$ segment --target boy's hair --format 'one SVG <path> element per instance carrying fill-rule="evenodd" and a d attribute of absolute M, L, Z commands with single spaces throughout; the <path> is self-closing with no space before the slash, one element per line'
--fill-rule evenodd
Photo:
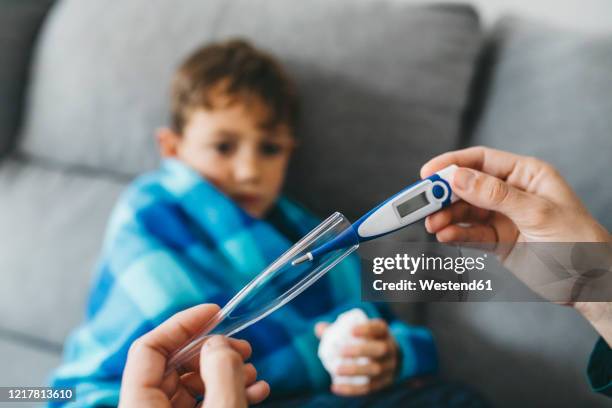
<path fill-rule="evenodd" d="M 235 39 L 224 42 L 210 44 L 197 50 L 183 62 L 176 72 L 173 80 L 171 92 L 171 120 L 173 129 L 181 135 L 190 114 L 197 108 L 215 109 L 211 94 L 213 89 L 221 83 L 227 81 L 222 92 L 232 97 L 243 98 L 250 96 L 258 96 L 270 111 L 269 119 L 265 126 L 274 127 L 280 124 L 287 124 L 293 132 L 297 122 L 299 106 L 294 84 L 280 65 L 272 56 L 254 47 L 243 39 Z"/>

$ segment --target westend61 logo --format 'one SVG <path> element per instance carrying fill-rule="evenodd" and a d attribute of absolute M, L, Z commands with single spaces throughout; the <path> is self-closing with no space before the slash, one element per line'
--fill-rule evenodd
<path fill-rule="evenodd" d="M 452 271 L 458 274 L 463 274 L 464 272 L 481 271 L 485 270 L 485 263 L 486 255 L 475 257 L 468 256 L 462 257 L 427 256 L 423 254 L 416 257 L 410 256 L 407 254 L 397 254 L 393 257 L 377 257 L 373 258 L 373 262 L 372 273 L 379 275 L 385 272 L 394 270 L 407 272 L 412 275 L 419 271 Z"/>
<path fill-rule="evenodd" d="M 389 242 L 379 242 L 371 244 L 366 243 L 360 250 L 364 261 L 361 276 L 362 300 L 378 302 L 481 301 L 551 301 L 563 303 L 574 303 L 578 301 L 605 302 L 610 300 L 612 292 L 612 243 L 604 243 L 498 243 L 493 247 L 487 244 L 456 246 L 437 243 Z M 496 253 L 507 254 L 502 261 L 497 258 Z"/>

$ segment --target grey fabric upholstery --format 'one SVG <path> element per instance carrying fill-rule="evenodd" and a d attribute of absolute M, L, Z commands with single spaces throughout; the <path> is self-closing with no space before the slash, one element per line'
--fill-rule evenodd
<path fill-rule="evenodd" d="M 156 128 L 165 124 L 168 110 L 168 88 L 171 75 L 179 60 L 201 42 L 211 37 L 225 2 L 190 0 L 182 2 L 179 8 L 175 2 L 157 2 L 153 8 L 148 0 L 123 1 L 120 7 L 110 7 L 106 1 L 65 0 L 59 3 L 49 16 L 34 63 L 23 136 L 23 151 L 63 163 L 87 165 L 97 169 L 110 169 L 132 175 L 155 166 L 158 157 L 153 135 Z M 48 149 L 49 144 L 58 148 Z"/>
<path fill-rule="evenodd" d="M 442 371 L 448 378 L 459 379 L 481 390 L 496 407 L 541 407 L 546 406 L 609 407 L 609 399 L 593 392 L 588 385 L 586 374 L 587 362 L 597 337 L 590 325 L 569 308 L 542 302 L 537 303 L 432 303 L 427 305 L 428 324 L 437 339 Z"/>
<path fill-rule="evenodd" d="M 64 171 L 15 160 L 6 160 L 0 167 L 0 189 L 2 196 L 0 203 L 0 228 L 2 285 L 0 285 L 0 328 L 7 328 L 58 343 L 62 342 L 67 333 L 82 319 L 93 268 L 100 249 L 105 226 L 112 206 L 123 186 L 119 183 L 86 174 L 72 174 Z"/>
<path fill-rule="evenodd" d="M 424 158 L 456 146 L 459 122 L 480 41 L 477 17 L 469 7 L 416 7 L 389 2 L 343 0 L 332 2 L 321 0 L 306 3 L 269 0 L 255 2 L 240 0 L 219 2 L 183 1 L 180 7 L 170 1 L 149 8 L 147 0 L 133 0 L 118 8 L 109 8 L 106 1 L 67 0 L 58 7 L 47 28 L 37 62 L 22 150 L 30 155 L 133 174 L 154 166 L 157 160 L 153 138 L 155 128 L 165 123 L 168 106 L 167 89 L 173 68 L 197 43 L 243 35 L 282 58 L 297 81 L 304 98 L 303 146 L 294 163 L 289 191 L 324 216 L 335 210 L 344 211 L 352 218 L 389 194 L 413 181 Z M 49 144 L 63 148 L 49 150 Z M 95 24 L 96 30 L 85 29 Z M 110 43 L 109 38 L 121 39 Z"/>
<path fill-rule="evenodd" d="M 52 353 L 36 348 L 20 339 L 16 341 L 7 340 L 0 337 L 0 361 L 2 361 L 2 369 L 0 369 L 0 383 L 3 386 L 21 386 L 25 387 L 42 386 L 47 384 L 49 373 L 60 364 L 60 356 L 56 353 Z M 33 406 L 33 404 L 21 403 L 12 405 L 12 406 L 27 407 Z M 4 406 L 11 406 L 4 402 Z"/>
<path fill-rule="evenodd" d="M 612 65 L 612 34 L 595 36 L 570 32 L 545 26 L 538 22 L 516 19 L 506 19 L 496 31 L 491 50 L 491 78 L 472 142 L 541 158 L 554 164 L 584 200 L 587 206 L 608 229 L 612 229 L 611 195 L 612 178 L 602 175 L 609 175 L 612 155 Z"/>
<path fill-rule="evenodd" d="M 52 2 L 51 0 L 5 0 L 0 3 L 0 135 L 0 158 L 12 147 L 20 121 L 23 101 L 24 90 L 28 76 L 32 46 L 39 28 L 48 9 Z"/>
<path fill-rule="evenodd" d="M 476 116 L 475 131 L 468 144 L 480 144 L 542 158 L 554 164 L 570 182 L 590 209 L 608 229 L 612 228 L 611 200 L 612 182 L 609 177 L 612 152 L 612 52 L 612 37 L 594 37 L 559 30 L 521 19 L 507 19 L 496 29 L 489 45 L 484 70 L 490 74 L 481 85 L 481 113 Z M 531 406 L 609 406 L 609 400 L 592 392 L 588 385 L 585 372 L 588 359 L 597 336 L 591 327 L 571 309 L 543 303 L 450 304 L 436 303 L 428 305 L 428 321 L 438 339 L 442 361 L 448 375 L 462 379 L 481 389 L 501 407 Z"/>

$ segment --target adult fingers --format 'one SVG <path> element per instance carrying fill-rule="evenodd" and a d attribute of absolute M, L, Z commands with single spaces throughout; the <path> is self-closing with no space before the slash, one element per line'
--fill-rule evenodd
<path fill-rule="evenodd" d="M 211 336 L 203 346 L 201 352 L 201 367 L 200 374 L 205 385 L 206 391 L 206 405 L 215 406 L 222 401 L 227 403 L 229 399 L 231 406 L 246 406 L 247 402 L 245 388 L 245 374 L 243 368 L 243 360 L 241 355 L 237 351 L 233 349 L 228 339 L 222 336 Z"/>
<path fill-rule="evenodd" d="M 481 223 L 489 219 L 491 215 L 491 211 L 474 206 L 464 201 L 458 201 L 450 206 L 427 217 L 425 223 L 425 227 L 429 233 L 434 233 L 451 224 L 462 223 L 472 223 L 470 222 Z"/>
<path fill-rule="evenodd" d="M 245 384 L 247 387 L 255 383 L 257 378 L 257 371 L 254 365 L 250 363 L 244 365 L 243 370 L 244 370 L 244 374 Z"/>
<path fill-rule="evenodd" d="M 455 164 L 461 167 L 471 168 L 505 180 L 513 173 L 521 176 L 515 178 L 520 187 L 524 189 L 534 175 L 538 173 L 547 163 L 530 157 L 522 156 L 503 151 L 480 146 L 444 153 L 432 159 L 421 168 L 421 176 L 424 178 L 452 164 Z"/>
<path fill-rule="evenodd" d="M 268 383 L 262 380 L 260 380 L 246 388 L 246 394 L 249 404 L 257 404 L 263 401 L 269 396 L 270 392 L 270 387 Z"/>
<path fill-rule="evenodd" d="M 179 374 L 175 371 L 173 371 L 163 379 L 161 384 L 159 388 L 170 398 L 174 395 L 179 384 L 179 379 L 180 381 Z"/>
<path fill-rule="evenodd" d="M 201 377 L 199 373 L 194 372 L 190 372 L 180 377 L 180 386 L 187 390 L 192 396 L 201 395 L 205 393 L 205 386 Z M 257 372 L 253 364 L 249 363 L 243 365 L 243 370 L 244 374 L 245 384 L 247 388 L 255 383 L 257 379 Z"/>
<path fill-rule="evenodd" d="M 520 230 L 534 226 L 541 227 L 545 222 L 546 217 L 552 208 L 552 203 L 545 199 L 518 189 L 496 177 L 472 169 L 460 168 L 456 172 L 451 183 L 455 194 L 472 205 L 504 214 L 516 224 Z M 531 211 L 524 211 L 527 207 Z"/>
<path fill-rule="evenodd" d="M 482 147 L 473 147 L 445 153 L 432 159 L 421 168 L 421 176 L 426 177 L 439 170 L 451 164 L 455 164 L 459 166 L 474 169 L 498 178 L 521 190 L 536 194 L 553 202 L 564 205 L 570 205 L 583 210 L 584 206 L 574 191 L 553 166 L 546 162 L 533 157 L 523 156 L 503 151 Z"/>
<path fill-rule="evenodd" d="M 232 348 L 240 354 L 243 360 L 248 360 L 252 353 L 252 348 L 249 342 L 245 340 L 239 339 L 230 338 L 226 338 Z"/>
<path fill-rule="evenodd" d="M 230 346 L 235 350 L 242 356 L 243 360 L 248 360 L 252 353 L 252 348 L 249 343 L 245 340 L 232 338 L 226 338 Z M 199 372 L 200 368 L 200 355 L 197 355 L 182 365 L 182 372 Z M 208 341 L 211 337 L 208 337 L 204 342 Z"/>
<path fill-rule="evenodd" d="M 192 395 L 202 395 L 204 392 L 204 386 L 200 374 L 195 372 L 191 372 L 186 374 L 185 374 L 180 377 L 180 386 L 187 390 Z"/>
<path fill-rule="evenodd" d="M 170 354 L 201 330 L 202 326 L 212 318 L 219 309 L 217 305 L 206 304 L 196 306 L 176 314 L 150 332 L 138 339 L 131 345 L 124 371 L 122 388 L 129 390 L 147 387 L 159 387 L 162 383 L 167 359 Z"/>
<path fill-rule="evenodd" d="M 444 243 L 462 242 L 463 243 L 475 243 L 496 244 L 498 241 L 498 235 L 494 228 L 490 225 L 473 225 L 467 226 L 451 225 L 444 228 L 436 233 L 436 238 L 439 242 Z"/>
<path fill-rule="evenodd" d="M 202 328 L 219 310 L 219 306 L 212 304 L 202 304 L 190 308 L 176 314 L 140 339 L 146 345 L 150 347 L 155 348 L 167 356 L 181 346 L 188 340 L 200 332 Z"/>
<path fill-rule="evenodd" d="M 183 386 L 179 386 L 176 392 L 170 401 L 172 407 L 181 408 L 186 408 L 195 406 L 196 401 L 195 397 L 187 390 Z"/>

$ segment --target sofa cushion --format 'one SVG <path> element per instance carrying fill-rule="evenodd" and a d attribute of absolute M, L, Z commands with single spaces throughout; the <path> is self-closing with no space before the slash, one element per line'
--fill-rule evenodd
<path fill-rule="evenodd" d="M 596 334 L 589 324 L 570 308 L 543 302 L 528 302 L 488 303 L 477 302 L 473 303 L 434 303 L 428 305 L 429 326 L 437 339 L 442 371 L 450 378 L 458 379 L 481 390 L 495 407 L 505 408 L 524 407 L 609 407 L 609 398 L 593 393 L 589 386 L 586 375 L 587 361 L 597 338 Z"/>
<path fill-rule="evenodd" d="M 2 244 L 0 262 L 2 281 L 0 288 L 0 327 L 61 343 L 68 331 L 82 320 L 94 265 L 101 246 L 105 225 L 112 206 L 122 188 L 122 184 L 91 175 L 74 175 L 68 172 L 8 159 L 0 165 L 0 189 L 2 196 L 0 203 L 0 240 Z"/>
<path fill-rule="evenodd" d="M 2 363 L 0 366 L 0 382 L 3 386 L 26 387 L 47 386 L 49 376 L 53 369 L 58 366 L 61 360 L 59 353 L 55 353 L 24 343 L 23 339 L 11 338 L 3 338 L 0 331 L 0 360 Z M 16 404 L 12 406 L 29 406 L 22 404 Z"/>
<path fill-rule="evenodd" d="M 323 215 L 339 209 L 352 218 L 389 194 L 413 181 L 421 164 L 432 155 L 456 146 L 459 123 L 480 39 L 478 19 L 470 7 L 418 7 L 390 1 L 354 0 L 297 2 L 278 0 L 182 1 L 180 7 L 173 2 L 157 2 L 153 8 L 148 0 L 124 0 L 121 7 L 109 7 L 106 1 L 65 0 L 55 11 L 38 54 L 22 150 L 31 156 L 134 174 L 157 165 L 153 134 L 156 128 L 167 123 L 168 87 L 173 69 L 197 44 L 230 36 L 245 36 L 279 56 L 296 79 L 304 100 L 304 123 L 299 132 L 304 141 L 293 166 L 290 192 Z"/>
<path fill-rule="evenodd" d="M 482 102 L 483 110 L 476 127 L 473 142 L 542 158 L 554 164 L 576 190 L 587 206 L 608 229 L 612 229 L 612 213 L 610 209 L 610 192 L 612 188 L 612 178 L 603 175 L 609 175 L 612 150 L 612 35 L 594 35 L 575 33 L 549 27 L 541 23 L 518 19 L 507 19 L 498 27 L 490 49 L 491 73 Z"/>
<path fill-rule="evenodd" d="M 12 146 L 20 122 L 24 90 L 28 76 L 32 48 L 39 28 L 47 11 L 51 4 L 52 0 L 5 0 L 0 3 L 0 56 L 1 60 L 0 67 L 0 157 L 4 155 Z"/>

